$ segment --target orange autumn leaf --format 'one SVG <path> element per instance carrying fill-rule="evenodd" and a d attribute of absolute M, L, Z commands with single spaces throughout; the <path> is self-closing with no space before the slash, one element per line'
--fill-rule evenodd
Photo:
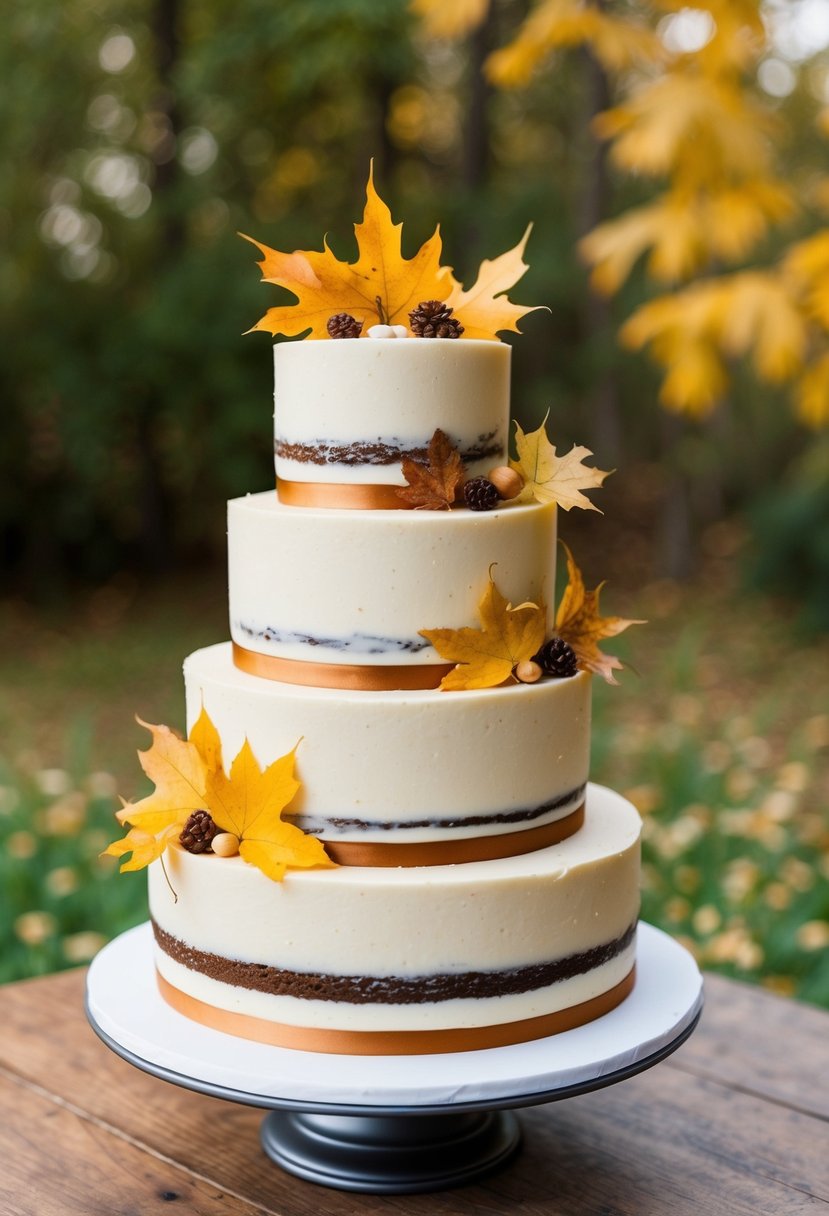
<path fill-rule="evenodd" d="M 610 684 L 618 683 L 612 673 L 624 665 L 617 657 L 605 654 L 599 650 L 598 644 L 602 639 L 618 635 L 631 625 L 646 623 L 641 620 L 630 620 L 617 617 L 600 617 L 599 612 L 599 598 L 603 584 L 588 592 L 585 587 L 584 581 L 568 547 L 563 545 L 567 556 L 568 582 L 557 611 L 555 626 L 555 633 L 571 646 L 576 656 L 579 668 L 600 675 Z"/>
<path fill-rule="evenodd" d="M 530 228 L 516 247 L 493 260 L 482 262 L 475 284 L 467 290 L 452 276 L 451 268 L 441 265 L 442 244 L 439 227 L 410 260 L 403 257 L 401 246 L 402 223 L 394 224 L 389 209 L 375 191 L 372 168 L 369 175 L 363 220 L 354 229 L 360 255 L 354 264 L 338 260 L 325 240 L 322 251 L 296 251 L 284 254 L 240 233 L 261 251 L 262 280 L 286 289 L 296 297 L 296 303 L 272 307 L 251 329 L 289 336 L 306 335 L 314 339 L 328 339 L 327 322 L 331 316 L 345 311 L 362 324 L 362 337 L 374 323 L 409 325 L 409 313 L 425 300 L 447 301 L 464 328 L 464 337 L 497 340 L 498 331 L 517 331 L 517 323 L 531 308 L 513 304 L 505 294 L 525 273 L 527 266 L 522 259 Z"/>
<path fill-rule="evenodd" d="M 280 882 L 287 868 L 329 867 L 334 864 L 327 856 L 320 841 L 281 819 L 282 812 L 301 786 L 294 774 L 294 751 L 279 758 L 265 770 L 261 770 L 246 739 L 231 767 L 229 778 L 221 767 L 209 773 L 207 787 L 209 811 L 219 828 L 236 836 L 240 842 L 239 853 L 243 860 L 257 867 L 269 878 Z"/>
<path fill-rule="evenodd" d="M 397 495 L 411 508 L 432 510 L 449 509 L 455 500 L 458 490 L 465 478 L 465 469 L 459 452 L 442 430 L 437 428 L 430 440 L 426 462 L 404 457 L 402 461 L 402 472 L 409 485 L 397 489 Z"/>
<path fill-rule="evenodd" d="M 479 612 L 482 628 L 430 629 L 420 631 L 444 659 L 459 664 L 443 678 L 440 687 L 447 691 L 495 687 L 510 679 L 514 668 L 519 662 L 531 658 L 545 641 L 546 611 L 544 606 L 526 602 L 514 608 L 506 601 L 491 578 L 479 605 Z"/>
<path fill-rule="evenodd" d="M 505 294 L 526 272 L 528 265 L 523 260 L 523 253 L 531 231 L 531 224 L 517 245 L 495 259 L 483 261 L 474 284 L 467 291 L 457 280 L 451 279 L 452 289 L 445 303 L 453 309 L 456 319 L 464 326 L 464 339 L 495 339 L 500 331 L 518 332 L 517 322 L 527 314 L 538 309 L 512 303 Z"/>
<path fill-rule="evenodd" d="M 323 250 L 282 253 L 241 234 L 262 251 L 262 279 L 291 291 L 298 302 L 272 308 L 251 328 L 288 336 L 300 335 L 309 330 L 311 339 L 328 339 L 327 320 L 334 314 L 346 312 L 363 324 L 363 334 L 376 323 L 408 325 L 410 311 L 426 299 L 445 299 L 451 288 L 450 271 L 440 265 L 442 244 L 438 228 L 411 259 L 404 259 L 401 249 L 402 223 L 394 224 L 389 209 L 376 192 L 371 169 L 367 185 L 366 204 L 362 223 L 354 225 L 360 257 L 352 265 L 336 258 L 325 240 Z"/>

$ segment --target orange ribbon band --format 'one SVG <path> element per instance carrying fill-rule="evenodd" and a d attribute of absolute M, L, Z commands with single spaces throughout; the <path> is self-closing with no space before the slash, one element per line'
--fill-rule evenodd
<path fill-rule="evenodd" d="M 363 1055 L 417 1055 L 476 1050 L 505 1046 L 541 1038 L 579 1027 L 604 1015 L 619 1005 L 632 991 L 635 980 L 635 967 L 621 982 L 603 994 L 563 1010 L 509 1023 L 479 1027 L 405 1031 L 348 1031 L 294 1026 L 217 1008 L 179 990 L 157 972 L 158 987 L 164 1000 L 180 1014 L 209 1028 L 268 1045 L 328 1054 Z"/>
<path fill-rule="evenodd" d="M 362 691 L 421 690 L 437 688 L 443 676 L 453 669 L 454 664 L 369 665 L 320 663 L 286 659 L 249 650 L 234 642 L 232 651 L 234 666 L 252 675 L 289 684 Z"/>
<path fill-rule="evenodd" d="M 560 842 L 578 831 L 584 824 L 584 803 L 571 813 L 553 822 L 513 832 L 447 841 L 407 842 L 396 843 L 323 840 L 326 853 L 337 865 L 371 867 L 400 867 L 435 866 L 497 859 L 525 854 Z"/>
<path fill-rule="evenodd" d="M 409 504 L 397 494 L 397 490 L 406 487 L 386 484 L 368 484 L 303 482 L 280 479 L 277 483 L 277 494 L 281 503 L 292 506 L 353 510 L 400 510 L 411 509 Z"/>

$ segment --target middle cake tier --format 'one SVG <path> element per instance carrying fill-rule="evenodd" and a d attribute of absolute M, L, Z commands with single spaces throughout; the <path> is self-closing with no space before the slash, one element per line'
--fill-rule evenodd
<path fill-rule="evenodd" d="M 434 690 L 359 692 L 290 685 L 249 675 L 235 667 L 229 642 L 190 654 L 184 664 L 188 730 L 204 708 L 218 731 L 226 770 L 247 739 L 260 766 L 266 766 L 298 745 L 296 762 L 301 788 L 285 814 L 304 831 L 321 837 L 335 862 L 363 865 L 421 865 L 520 854 L 564 838 L 579 829 L 589 765 L 590 675 L 582 671 L 569 678 L 451 693 Z"/>
<path fill-rule="evenodd" d="M 549 504 L 510 505 L 493 511 L 356 511 L 289 507 L 280 503 L 272 491 L 233 500 L 228 504 L 229 587 L 231 632 L 238 664 L 253 672 L 289 682 L 352 687 L 435 687 L 446 669 L 420 629 L 479 627 L 478 606 L 491 574 L 502 594 L 515 605 L 529 600 L 546 604 L 549 632 L 555 583 L 556 507 Z M 349 667 L 362 669 L 349 685 Z"/>

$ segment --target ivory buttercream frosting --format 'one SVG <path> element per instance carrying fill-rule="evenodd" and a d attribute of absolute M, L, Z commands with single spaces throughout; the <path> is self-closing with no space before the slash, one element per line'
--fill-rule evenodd
<path fill-rule="evenodd" d="M 404 456 L 423 456 L 435 428 L 443 429 L 458 447 L 471 476 L 505 462 L 508 446 L 510 347 L 498 341 L 361 340 L 283 343 L 274 346 L 275 400 L 275 467 L 278 481 L 336 484 L 405 484 L 400 465 Z"/>

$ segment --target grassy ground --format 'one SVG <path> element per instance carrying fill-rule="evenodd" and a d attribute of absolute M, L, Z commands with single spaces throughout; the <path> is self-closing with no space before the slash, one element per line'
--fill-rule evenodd
<path fill-rule="evenodd" d="M 615 594 L 605 592 L 607 610 L 649 618 L 649 624 L 618 641 L 638 670 L 623 672 L 621 688 L 596 687 L 593 776 L 628 794 L 644 815 L 644 916 L 685 940 L 703 964 L 829 1006 L 829 690 L 821 673 L 829 669 L 829 644 L 797 642 L 783 609 L 739 595 L 730 584 L 727 544 L 692 587 L 657 581 L 628 594 L 621 578 Z M 150 594 L 124 578 L 92 595 L 68 616 L 33 613 L 13 601 L 0 606 L 0 891 L 0 980 L 35 974 L 88 959 L 106 938 L 146 916 L 143 875 L 116 876 L 113 862 L 96 860 L 98 852 L 115 834 L 116 791 L 128 797 L 143 792 L 134 752 L 147 741 L 132 716 L 183 726 L 182 659 L 189 650 L 226 636 L 225 575 L 220 572 L 193 575 Z"/>

